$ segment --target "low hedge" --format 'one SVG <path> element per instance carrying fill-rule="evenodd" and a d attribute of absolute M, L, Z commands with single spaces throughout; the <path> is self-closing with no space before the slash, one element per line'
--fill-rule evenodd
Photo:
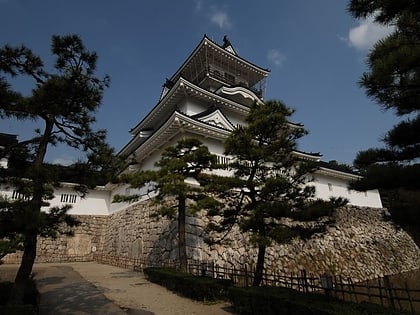
<path fill-rule="evenodd" d="M 316 315 L 389 315 L 405 314 L 400 311 L 385 308 L 379 305 L 366 303 L 356 303 L 346 302 L 320 294 L 310 293 L 301 293 L 291 289 L 284 288 L 262 287 L 253 287 L 249 288 L 230 288 L 229 295 L 236 312 L 243 315 L 252 314 L 261 314 L 268 315 L 272 314 L 293 315 L 305 315 L 309 314 Z"/>
<path fill-rule="evenodd" d="M 227 299 L 228 297 L 229 288 L 233 286 L 232 281 L 223 279 L 216 279 L 208 277 L 201 277 L 192 275 L 188 273 L 182 272 L 169 268 L 160 268 L 150 267 L 143 270 L 149 281 L 150 281 L 166 287 L 168 289 L 176 292 L 191 299 L 203 301 L 213 301 Z"/>
<path fill-rule="evenodd" d="M 384 315 L 410 314 L 403 312 L 383 307 L 379 305 L 367 303 L 357 303 L 347 302 L 321 294 L 309 293 L 303 293 L 290 289 L 285 288 L 265 287 L 235 288 L 230 280 L 225 280 L 196 276 L 169 268 L 162 268 L 155 267 L 143 269 L 149 281 L 156 283 L 189 298 L 202 301 L 229 300 L 233 303 L 235 311 L 239 314 L 245 315 L 252 314 L 260 314 L 269 315 L 273 314 L 292 315 Z"/>

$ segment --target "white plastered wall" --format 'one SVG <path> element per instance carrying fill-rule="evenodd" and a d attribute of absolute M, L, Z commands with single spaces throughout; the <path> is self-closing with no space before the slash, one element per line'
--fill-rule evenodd
<path fill-rule="evenodd" d="M 316 197 L 323 199 L 328 199 L 331 197 L 343 197 L 349 200 L 349 204 L 357 206 L 369 207 L 378 208 L 382 208 L 382 204 L 379 192 L 378 190 L 371 190 L 364 192 L 360 192 L 353 190 L 348 189 L 349 180 L 341 178 L 319 174 L 314 174 L 314 181 L 309 184 L 315 186 L 316 192 Z"/>

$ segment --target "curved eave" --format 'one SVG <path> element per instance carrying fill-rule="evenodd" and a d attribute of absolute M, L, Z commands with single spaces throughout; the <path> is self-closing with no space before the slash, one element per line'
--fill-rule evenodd
<path fill-rule="evenodd" d="M 305 126 L 301 123 L 290 122 L 288 121 L 287 123 L 289 127 L 294 128 L 302 128 Z"/>
<path fill-rule="evenodd" d="M 260 73 L 263 76 L 268 76 L 270 70 L 262 68 L 236 55 L 230 52 L 217 44 L 211 40 L 205 35 L 197 46 L 181 66 L 170 79 L 174 81 L 181 75 L 183 69 L 191 62 L 195 55 L 197 55 L 204 46 L 209 45 L 223 55 L 223 54 L 232 58 L 238 62 L 243 64 L 251 68 L 255 71 Z"/>
<path fill-rule="evenodd" d="M 160 117 L 174 111 L 175 107 L 179 104 L 179 100 L 188 96 L 194 97 L 203 100 L 207 102 L 211 102 L 222 107 L 229 109 L 230 111 L 240 113 L 246 115 L 249 111 L 249 107 L 245 106 L 214 93 L 199 87 L 185 79 L 180 77 L 168 93 L 164 97 L 141 122 L 134 127 L 130 132 L 134 135 L 138 134 L 141 130 L 148 129 L 153 129 L 155 127 L 155 122 L 161 120 Z"/>
<path fill-rule="evenodd" d="M 227 99 L 230 96 L 239 96 L 243 98 L 244 99 L 244 103 L 247 102 L 250 107 L 254 102 L 261 103 L 262 103 L 261 99 L 254 93 L 250 90 L 244 87 L 239 86 L 231 87 L 223 86 L 217 90 L 216 93 L 218 94 L 222 94 L 226 95 Z"/>
<path fill-rule="evenodd" d="M 133 136 L 133 137 L 117 154 L 117 156 L 127 156 L 132 152 L 133 148 L 137 147 L 146 139 L 143 139 L 137 136 Z"/>
<path fill-rule="evenodd" d="M 321 154 L 315 153 L 309 153 L 298 151 L 293 151 L 293 153 L 294 155 L 306 160 L 309 160 L 317 162 L 321 160 L 319 159 L 323 156 Z"/>
<path fill-rule="evenodd" d="M 321 167 L 319 169 L 315 171 L 315 174 L 319 174 L 348 180 L 357 180 L 362 178 L 362 176 L 354 174 L 344 172 L 327 168 Z"/>
<path fill-rule="evenodd" d="M 138 147 L 131 146 L 131 152 L 127 150 L 128 155 L 135 154 L 136 160 L 139 163 L 148 157 L 155 151 L 161 148 L 169 141 L 178 135 L 187 132 L 210 138 L 224 140 L 230 135 L 230 131 L 198 121 L 179 112 L 175 111 L 167 121 L 154 133 Z"/>

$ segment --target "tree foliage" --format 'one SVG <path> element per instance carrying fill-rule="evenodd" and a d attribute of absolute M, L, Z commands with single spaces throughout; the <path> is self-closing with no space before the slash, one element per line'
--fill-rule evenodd
<path fill-rule="evenodd" d="M 44 162 L 49 147 L 59 144 L 63 144 L 86 153 L 87 159 L 78 163 L 80 190 L 85 193 L 87 187 L 82 174 L 93 170 L 111 170 L 115 165 L 113 151 L 105 142 L 105 130 L 94 130 L 95 114 L 101 103 L 103 91 L 110 84 L 107 76 L 101 78 L 95 75 L 97 56 L 95 52 L 88 51 L 80 38 L 76 35 L 59 36 L 55 34 L 52 38 L 51 51 L 56 60 L 52 71 L 47 70 L 42 59 L 25 46 L 15 47 L 8 45 L 0 48 L 0 119 L 16 119 L 21 123 L 29 121 L 34 122 L 39 126 L 34 132 L 32 137 L 5 146 L 1 151 L 1 157 L 7 156 L 9 160 L 9 168 L 0 169 L 2 180 L 13 188 L 21 198 L 17 200 L 3 200 L 0 209 L 0 236 L 11 238 L 14 233 L 22 237 L 23 255 L 21 264 L 16 277 L 13 301 L 18 303 L 22 301 L 24 285 L 29 278 L 36 255 L 37 236 L 54 236 L 59 232 L 71 232 L 67 230 L 61 230 L 65 223 L 69 226 L 76 224 L 75 220 L 66 213 L 71 208 L 67 205 L 60 207 L 49 207 L 48 200 L 52 199 L 54 188 L 59 185 L 61 172 Z M 11 83 L 14 76 L 25 76 L 33 79 L 34 87 L 28 96 L 14 90 Z M 49 211 L 41 211 L 42 207 Z"/>
<path fill-rule="evenodd" d="M 178 246 L 180 266 L 181 270 L 186 271 L 187 267 L 187 258 L 185 238 L 185 220 L 187 212 L 194 214 L 197 210 L 201 209 L 201 203 L 208 199 L 202 192 L 202 188 L 200 185 L 200 174 L 204 171 L 210 169 L 215 162 L 215 156 L 209 153 L 208 148 L 197 139 L 188 138 L 179 140 L 174 146 L 170 146 L 164 149 L 160 160 L 155 163 L 157 169 L 153 170 L 143 170 L 130 174 L 122 174 L 120 180 L 130 184 L 130 187 L 140 189 L 141 193 L 128 196 L 115 196 L 114 202 L 131 201 L 136 201 L 147 195 L 154 198 L 154 203 L 158 205 L 155 216 L 164 216 L 172 219 L 176 219 L 178 224 Z"/>
<path fill-rule="evenodd" d="M 225 143 L 225 154 L 232 157 L 233 162 L 228 165 L 229 169 L 233 171 L 234 176 L 224 178 L 207 176 L 206 188 L 216 193 L 219 206 L 209 211 L 210 215 L 224 218 L 211 224 L 210 228 L 219 232 L 229 231 L 234 224 L 238 224 L 242 232 L 250 233 L 252 243 L 258 248 L 257 269 L 253 284 L 258 286 L 261 282 L 266 248 L 274 242 L 285 243 L 298 236 L 307 237 L 316 232 L 321 232 L 325 226 L 332 218 L 333 211 L 336 207 L 345 204 L 344 200 L 325 201 L 314 199 L 314 187 L 306 184 L 312 179 L 311 173 L 316 169 L 315 164 L 303 159 L 296 153 L 297 141 L 307 133 L 301 126 L 291 125 L 288 120 L 294 112 L 280 101 L 269 101 L 263 104 L 255 103 L 246 119 L 246 126 L 241 126 L 234 130 Z"/>
<path fill-rule="evenodd" d="M 368 62 L 369 72 L 364 73 L 360 80 L 360 85 L 366 90 L 366 94 L 380 105 L 385 110 L 393 110 L 399 116 L 403 117 L 402 121 L 385 134 L 382 140 L 385 144 L 385 148 L 371 149 L 365 152 L 360 152 L 356 158 L 355 163 L 357 167 L 364 168 L 375 163 L 395 162 L 402 164 L 418 159 L 420 155 L 420 119 L 419 114 L 420 102 L 420 5 L 415 1 L 408 0 L 400 1 L 368 1 L 354 0 L 349 2 L 349 12 L 356 18 L 371 16 L 375 16 L 375 21 L 385 25 L 395 25 L 395 31 L 387 37 L 377 42 L 368 55 Z"/>
<path fill-rule="evenodd" d="M 352 188 L 360 190 L 380 188 L 385 201 L 383 205 L 388 206 L 394 220 L 410 231 L 419 231 L 420 221 L 415 219 L 414 210 L 420 211 L 416 198 L 410 198 L 420 191 L 418 179 L 420 175 L 420 168 L 418 163 L 420 156 L 420 32 L 420 2 L 411 0 L 392 1 L 388 0 L 353 0 L 349 2 L 348 11 L 356 18 L 363 18 L 374 15 L 376 22 L 385 25 L 395 25 L 395 31 L 387 37 L 377 42 L 368 55 L 368 62 L 369 72 L 364 73 L 360 80 L 360 86 L 365 89 L 367 96 L 374 100 L 385 110 L 393 110 L 397 116 L 401 117 L 401 121 L 386 133 L 382 139 L 385 146 L 381 148 L 372 148 L 358 153 L 353 164 L 365 175 L 363 179 L 352 184 Z"/>

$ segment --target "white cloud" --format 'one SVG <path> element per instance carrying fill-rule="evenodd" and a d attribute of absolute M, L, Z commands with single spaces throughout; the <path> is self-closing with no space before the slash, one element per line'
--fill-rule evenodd
<path fill-rule="evenodd" d="M 227 30 L 225 29 L 230 29 L 232 24 L 231 23 L 230 19 L 227 13 L 223 11 L 217 10 L 210 16 L 210 21 L 215 24 L 221 29 Z"/>
<path fill-rule="evenodd" d="M 359 50 L 367 50 L 371 48 L 377 41 L 385 37 L 394 31 L 394 27 L 383 26 L 383 25 L 374 22 L 374 17 L 372 16 L 360 22 L 359 26 L 350 29 L 347 41 L 351 47 L 353 47 Z"/>
<path fill-rule="evenodd" d="M 64 166 L 68 166 L 75 163 L 76 162 L 72 159 L 66 158 L 57 158 L 52 161 L 52 164 L 56 164 Z"/>
<path fill-rule="evenodd" d="M 277 66 L 281 66 L 286 59 L 286 56 L 275 49 L 272 49 L 268 51 L 267 56 L 268 60 L 273 63 Z"/>
<path fill-rule="evenodd" d="M 203 0 L 194 0 L 195 4 L 195 9 L 197 12 L 202 10 L 203 6 Z"/>

